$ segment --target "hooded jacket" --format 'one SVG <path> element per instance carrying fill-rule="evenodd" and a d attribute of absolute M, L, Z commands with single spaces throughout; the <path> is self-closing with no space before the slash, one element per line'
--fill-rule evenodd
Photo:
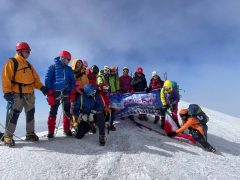
<path fill-rule="evenodd" d="M 71 67 L 70 67 L 66 65 L 62 65 L 62 64 L 60 61 L 60 57 L 58 57 L 54 59 L 54 61 L 55 63 L 49 67 L 47 73 L 45 77 L 45 85 L 48 91 L 49 90 L 57 90 L 59 91 L 64 90 L 68 92 L 69 92 L 75 89 L 75 84 L 74 75 L 72 70 Z"/>
<path fill-rule="evenodd" d="M 78 59 L 74 59 L 76 60 L 73 60 L 72 65 L 72 69 L 74 73 L 74 77 L 76 81 L 79 81 L 82 85 L 83 86 L 88 83 L 89 83 L 86 73 L 82 70 L 84 69 L 80 69 L 78 72 L 76 69 L 76 65 L 78 61 Z"/>
<path fill-rule="evenodd" d="M 144 74 L 141 74 L 139 77 L 138 74 L 139 73 L 135 72 L 134 76 L 131 82 L 131 86 L 133 86 L 134 90 L 134 92 L 140 92 L 145 91 L 145 90 L 147 87 L 147 82 Z"/>
<path fill-rule="evenodd" d="M 176 133 L 181 133 L 188 129 L 189 128 L 195 129 L 196 130 L 200 132 L 203 136 L 205 135 L 203 127 L 201 125 L 200 121 L 196 118 L 192 117 L 188 117 L 187 121 L 184 123 L 182 127 L 176 130 Z"/>
<path fill-rule="evenodd" d="M 14 57 L 18 63 L 18 69 L 16 72 L 15 78 L 15 82 L 21 83 L 24 84 L 28 84 L 30 85 L 22 86 L 22 93 L 31 93 L 33 92 L 35 88 L 38 89 L 39 89 L 43 86 L 37 73 L 31 64 L 31 68 L 28 68 L 28 64 L 26 59 L 21 56 L 17 54 Z M 19 90 L 19 85 L 14 83 L 12 83 L 14 74 L 14 65 L 13 61 L 9 59 L 4 65 L 2 73 L 2 85 L 3 93 L 13 92 L 16 93 L 20 93 Z"/>
<path fill-rule="evenodd" d="M 177 89 L 173 89 L 172 86 L 172 82 L 169 80 L 167 80 L 165 81 L 163 86 L 164 88 L 164 86 L 169 87 L 169 91 L 167 91 L 163 88 L 161 90 L 160 96 L 162 104 L 165 105 L 177 105 L 180 99 L 180 97 L 179 93 Z"/>
<path fill-rule="evenodd" d="M 159 76 L 157 77 L 159 78 L 154 79 L 156 78 L 151 78 L 149 86 L 150 91 L 151 90 L 158 89 L 163 87 L 164 81 L 163 82 Z"/>
<path fill-rule="evenodd" d="M 119 78 L 120 80 L 120 89 L 121 93 L 130 93 L 133 89 L 131 85 L 132 77 L 128 75 L 127 76 L 123 75 Z"/>

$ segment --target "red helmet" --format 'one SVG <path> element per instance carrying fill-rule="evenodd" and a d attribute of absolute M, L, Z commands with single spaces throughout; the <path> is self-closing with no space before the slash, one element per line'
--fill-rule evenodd
<path fill-rule="evenodd" d="M 140 74 L 144 73 L 143 72 L 143 69 L 140 67 L 138 67 L 136 72 Z"/>
<path fill-rule="evenodd" d="M 16 51 L 23 50 L 27 50 L 31 51 L 30 46 L 25 42 L 18 42 L 16 45 Z"/>
<path fill-rule="evenodd" d="M 59 55 L 61 57 L 63 57 L 70 61 L 71 59 L 71 55 L 68 51 L 64 50 L 62 50 Z"/>

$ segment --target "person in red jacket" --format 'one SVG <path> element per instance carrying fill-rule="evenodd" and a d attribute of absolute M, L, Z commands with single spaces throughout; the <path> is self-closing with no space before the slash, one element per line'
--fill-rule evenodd
<path fill-rule="evenodd" d="M 120 92 L 123 93 L 132 93 L 133 89 L 133 87 L 131 85 L 132 78 L 129 74 L 129 70 L 128 67 L 124 67 L 123 70 L 123 74 L 120 78 Z M 134 116 L 132 115 L 131 115 L 127 117 L 131 120 L 134 120 Z M 124 119 L 124 117 L 121 118 Z"/>
<path fill-rule="evenodd" d="M 123 70 L 123 74 L 120 78 L 120 92 L 123 93 L 132 93 L 130 92 L 134 89 L 133 88 L 131 85 L 132 78 L 133 77 L 129 76 L 129 71 L 128 67 L 124 67 Z"/>
<path fill-rule="evenodd" d="M 98 89 L 97 86 L 98 88 L 97 83 L 97 76 L 99 72 L 99 70 L 98 66 L 94 65 L 92 66 L 88 69 L 86 71 L 87 76 L 90 84 L 92 84 L 94 86 Z"/>
<path fill-rule="evenodd" d="M 192 117 L 188 114 L 188 109 L 181 109 L 179 113 L 180 117 L 181 117 L 183 124 L 180 128 L 170 133 L 168 133 L 168 136 L 171 137 L 175 136 L 180 133 L 182 133 L 186 130 L 189 129 L 189 134 L 191 134 L 195 141 L 202 145 L 205 150 L 211 152 L 216 152 L 216 149 L 207 142 L 207 138 L 206 137 L 207 135 L 205 131 L 198 118 Z"/>
<path fill-rule="evenodd" d="M 149 88 L 149 90 L 153 90 L 162 88 L 164 83 L 163 79 L 162 81 L 160 77 L 161 76 L 159 76 L 157 71 L 153 71 L 152 73 L 152 77 L 150 81 Z"/>
<path fill-rule="evenodd" d="M 164 83 L 165 82 L 161 80 L 160 76 L 159 76 L 157 71 L 153 71 L 152 73 L 152 77 L 150 81 L 149 88 L 149 90 L 153 90 L 162 88 Z M 160 118 L 159 116 L 155 116 L 155 119 L 154 124 L 157 124 L 160 119 Z"/>

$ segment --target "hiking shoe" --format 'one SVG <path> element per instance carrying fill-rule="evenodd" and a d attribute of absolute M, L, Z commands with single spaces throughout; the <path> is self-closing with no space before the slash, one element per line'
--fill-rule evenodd
<path fill-rule="evenodd" d="M 30 133 L 32 134 L 27 134 L 25 140 L 28 141 L 39 141 L 39 137 L 34 133 Z"/>
<path fill-rule="evenodd" d="M 47 137 L 50 138 L 54 138 L 54 133 L 48 133 Z"/>
<path fill-rule="evenodd" d="M 71 131 L 72 130 L 67 130 L 69 131 L 65 131 L 64 134 L 69 137 L 73 135 Z"/>
<path fill-rule="evenodd" d="M 106 138 L 105 135 L 99 135 L 99 142 L 101 146 L 104 146 L 106 142 Z"/>
<path fill-rule="evenodd" d="M 135 116 L 131 115 L 127 117 L 131 120 L 134 121 L 134 117 Z"/>
<path fill-rule="evenodd" d="M 159 122 L 160 118 L 159 116 L 155 116 L 154 124 L 157 124 Z"/>
<path fill-rule="evenodd" d="M 11 136 L 6 136 L 2 137 L 4 138 L 4 143 L 6 146 L 13 147 L 15 146 L 15 142 Z"/>
<path fill-rule="evenodd" d="M 114 125 L 110 125 L 109 128 L 109 130 L 114 131 L 116 131 L 116 127 Z"/>
<path fill-rule="evenodd" d="M 214 147 L 210 146 L 207 148 L 206 147 L 206 151 L 214 153 L 216 152 L 216 149 Z"/>

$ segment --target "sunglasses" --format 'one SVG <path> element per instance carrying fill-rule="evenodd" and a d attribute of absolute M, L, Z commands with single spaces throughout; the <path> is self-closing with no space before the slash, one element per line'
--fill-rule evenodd
<path fill-rule="evenodd" d="M 77 61 L 76 65 L 78 66 L 82 66 L 83 63 L 81 61 Z"/>

